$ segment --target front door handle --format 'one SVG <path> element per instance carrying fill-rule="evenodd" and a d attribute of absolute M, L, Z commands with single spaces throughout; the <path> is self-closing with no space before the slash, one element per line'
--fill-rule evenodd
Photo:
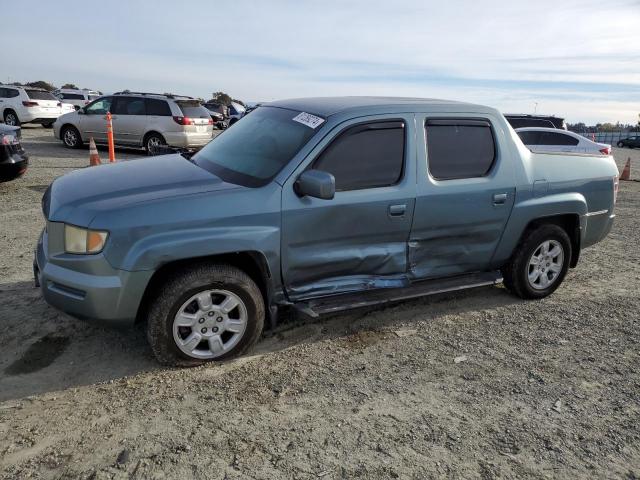
<path fill-rule="evenodd" d="M 397 204 L 395 205 L 390 205 L 388 209 L 388 212 L 390 216 L 402 216 L 405 214 L 406 210 L 406 204 Z"/>
<path fill-rule="evenodd" d="M 493 197 L 493 204 L 496 205 L 502 205 L 506 203 L 507 197 L 507 193 L 501 193 L 499 194 L 494 194 Z"/>

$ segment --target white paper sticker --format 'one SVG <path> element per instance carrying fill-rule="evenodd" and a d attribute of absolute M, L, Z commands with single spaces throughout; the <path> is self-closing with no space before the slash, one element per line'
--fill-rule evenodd
<path fill-rule="evenodd" d="M 295 121 L 301 123 L 313 129 L 314 129 L 325 121 L 322 118 L 305 112 L 302 112 L 292 119 Z"/>

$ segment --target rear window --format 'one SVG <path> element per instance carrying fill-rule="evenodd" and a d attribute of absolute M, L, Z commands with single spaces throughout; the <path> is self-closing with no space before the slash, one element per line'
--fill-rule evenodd
<path fill-rule="evenodd" d="M 579 144 L 579 140 L 572 136 L 565 134 L 561 133 L 549 132 L 541 132 L 540 137 L 540 145 L 574 146 Z"/>
<path fill-rule="evenodd" d="M 206 108 L 201 105 L 199 101 L 177 101 L 177 103 L 180 108 L 182 112 L 184 117 L 193 118 L 211 118 Z"/>
<path fill-rule="evenodd" d="M 527 119 L 507 118 L 508 121 L 514 129 L 521 128 L 532 127 L 553 128 L 557 127 L 550 120 L 540 119 Z"/>
<path fill-rule="evenodd" d="M 428 155 L 428 165 L 430 174 L 436 179 L 443 180 L 478 177 L 485 176 L 490 171 L 495 159 L 495 144 L 490 123 L 486 120 L 466 119 L 433 119 L 426 122 L 426 139 Z"/>
<path fill-rule="evenodd" d="M 62 99 L 71 100 L 84 100 L 84 96 L 80 94 L 68 93 L 61 93 L 59 94 Z"/>
<path fill-rule="evenodd" d="M 58 101 L 58 100 L 55 96 L 48 92 L 39 90 L 32 90 L 26 89 L 27 96 L 31 99 L 36 100 L 51 100 Z"/>
<path fill-rule="evenodd" d="M 146 107 L 147 115 L 164 116 L 172 116 L 170 108 L 166 100 L 147 98 L 146 101 Z"/>

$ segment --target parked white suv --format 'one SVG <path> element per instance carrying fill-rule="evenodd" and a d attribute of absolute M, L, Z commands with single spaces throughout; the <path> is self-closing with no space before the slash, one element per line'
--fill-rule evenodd
<path fill-rule="evenodd" d="M 100 97 L 101 93 L 97 91 L 86 89 L 58 89 L 52 92 L 54 96 L 55 96 L 63 102 L 74 105 L 75 109 L 76 110 L 88 104 L 92 101 Z"/>
<path fill-rule="evenodd" d="M 39 123 L 46 127 L 50 127 L 59 116 L 64 113 L 73 109 L 70 104 L 66 109 L 59 99 L 46 90 L 37 88 L 9 85 L 0 85 L 0 117 L 7 125 L 18 126 L 25 123 Z"/>
<path fill-rule="evenodd" d="M 212 139 L 213 121 L 207 109 L 202 106 L 199 100 L 190 97 L 167 94 L 159 94 L 124 91 L 101 97 L 76 111 L 62 116 L 54 123 L 54 134 L 67 148 L 78 148 L 92 137 L 97 144 L 107 144 L 107 130 L 106 113 L 111 112 L 115 145 L 145 148 L 149 152 L 161 145 L 191 149 L 199 148 L 205 145 Z"/>

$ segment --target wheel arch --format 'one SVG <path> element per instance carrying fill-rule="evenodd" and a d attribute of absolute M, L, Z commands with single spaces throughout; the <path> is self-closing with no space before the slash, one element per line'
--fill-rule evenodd
<path fill-rule="evenodd" d="M 569 265 L 571 269 L 576 267 L 579 259 L 581 247 L 581 238 L 580 215 L 572 213 L 561 214 L 542 217 L 531 220 L 526 226 L 521 235 L 518 244 L 520 244 L 525 236 L 532 230 L 543 225 L 555 225 L 560 227 L 566 232 L 570 239 L 571 243 L 571 249 L 572 253 Z"/>
<path fill-rule="evenodd" d="M 154 134 L 160 136 L 164 141 L 166 144 L 166 139 L 164 135 L 158 131 L 154 129 L 152 129 L 148 131 L 143 135 L 142 146 L 146 148 L 146 144 L 149 137 Z"/>
<path fill-rule="evenodd" d="M 273 276 L 265 255 L 258 251 L 241 251 L 230 253 L 218 254 L 202 257 L 188 258 L 172 261 L 163 265 L 157 269 L 147 284 L 140 303 L 136 317 L 136 323 L 143 322 L 149 307 L 149 303 L 157 289 L 171 276 L 191 266 L 206 263 L 213 263 L 231 265 L 241 270 L 251 277 L 260 289 L 267 311 L 273 296 Z"/>

